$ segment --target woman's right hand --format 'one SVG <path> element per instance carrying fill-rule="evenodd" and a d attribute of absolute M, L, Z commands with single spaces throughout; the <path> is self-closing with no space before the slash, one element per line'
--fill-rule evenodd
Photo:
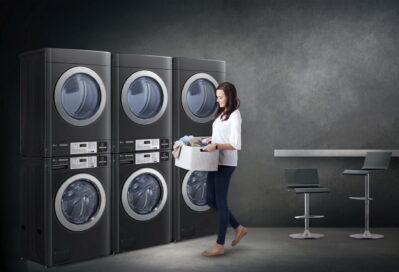
<path fill-rule="evenodd" d="M 208 138 L 203 138 L 201 141 L 204 143 L 208 143 L 212 141 L 212 137 L 206 137 Z"/>

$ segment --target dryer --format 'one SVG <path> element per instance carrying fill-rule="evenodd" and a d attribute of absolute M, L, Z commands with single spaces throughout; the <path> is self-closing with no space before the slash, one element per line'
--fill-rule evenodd
<path fill-rule="evenodd" d="M 68 263 L 109 255 L 111 251 L 111 161 L 110 154 L 94 156 L 73 157 L 39 158 L 21 158 L 20 193 L 21 210 L 20 215 L 20 228 L 22 244 L 22 257 L 48 267 Z"/>
<path fill-rule="evenodd" d="M 174 57 L 173 61 L 173 139 L 174 141 L 185 135 L 204 136 L 210 136 L 212 131 L 212 123 L 214 119 L 214 115 L 217 109 L 216 98 L 216 89 L 219 84 L 225 81 L 226 68 L 225 61 L 201 59 L 195 59 L 180 57 Z"/>
<path fill-rule="evenodd" d="M 136 153 L 113 154 L 114 171 L 113 176 L 113 231 L 113 251 L 115 253 L 148 247 L 168 243 L 172 241 L 171 197 L 171 151 L 160 151 L 152 152 Z"/>
<path fill-rule="evenodd" d="M 112 84 L 113 110 L 113 153 L 125 153 L 149 150 L 170 149 L 172 138 L 172 58 L 163 56 L 138 55 L 128 54 L 112 54 Z"/>
<path fill-rule="evenodd" d="M 47 48 L 20 54 L 20 119 L 21 143 L 20 154 L 25 157 L 41 157 L 64 156 L 95 153 L 105 153 L 110 152 L 111 136 L 110 72 L 111 57 L 109 52 L 68 49 Z"/>

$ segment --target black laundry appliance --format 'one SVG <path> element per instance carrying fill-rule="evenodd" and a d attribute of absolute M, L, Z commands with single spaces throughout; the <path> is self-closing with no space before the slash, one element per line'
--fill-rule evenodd
<path fill-rule="evenodd" d="M 117 253 L 137 249 L 168 243 L 172 241 L 172 232 L 171 179 L 172 175 L 171 171 L 172 167 L 171 151 L 152 151 L 137 153 L 112 154 L 114 167 L 113 178 L 113 244 L 113 252 Z"/>
<path fill-rule="evenodd" d="M 181 57 L 174 57 L 173 63 L 173 141 L 177 140 L 181 137 L 186 135 L 203 136 L 211 136 L 212 132 L 212 124 L 217 107 L 216 100 L 216 89 L 219 84 L 225 81 L 226 71 L 226 66 L 225 61 L 218 60 L 196 59 Z M 173 209 L 174 213 L 173 220 L 173 240 L 177 241 L 197 237 L 213 234 L 217 232 L 217 223 L 216 214 L 206 203 L 206 182 L 207 172 L 197 171 L 189 171 L 173 166 Z"/>
<path fill-rule="evenodd" d="M 174 191 L 173 208 L 173 240 L 176 241 L 199 237 L 213 234 L 217 232 L 217 220 L 216 213 L 206 204 L 206 182 L 208 171 L 189 171 L 178 168 L 178 171 L 175 171 L 173 193 Z"/>
<path fill-rule="evenodd" d="M 172 134 L 172 58 L 163 56 L 140 55 L 126 54 L 112 54 L 112 65 L 113 129 L 113 153 L 121 153 L 142 151 L 149 150 L 163 150 L 171 148 Z"/>
<path fill-rule="evenodd" d="M 21 139 L 20 154 L 25 157 L 44 157 L 63 156 L 110 152 L 111 136 L 111 107 L 110 98 L 111 56 L 109 52 L 69 49 L 44 48 L 39 50 L 27 52 L 20 55 L 20 125 Z"/>
<path fill-rule="evenodd" d="M 20 191 L 19 189 L 20 213 L 20 231 L 21 235 L 22 257 L 49 267 L 94 258 L 111 254 L 111 155 L 107 154 L 70 157 L 40 158 L 21 158 Z"/>

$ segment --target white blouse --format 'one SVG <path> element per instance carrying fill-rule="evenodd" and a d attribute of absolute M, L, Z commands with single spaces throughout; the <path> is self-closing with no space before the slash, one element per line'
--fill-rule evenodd
<path fill-rule="evenodd" d="M 221 120 L 220 117 L 216 118 L 212 126 L 212 143 L 221 144 L 231 144 L 236 150 L 219 150 L 219 165 L 232 166 L 237 166 L 238 157 L 237 150 L 241 150 L 241 124 L 242 122 L 241 115 L 238 109 L 236 110 L 232 112 L 228 120 L 224 121 Z"/>

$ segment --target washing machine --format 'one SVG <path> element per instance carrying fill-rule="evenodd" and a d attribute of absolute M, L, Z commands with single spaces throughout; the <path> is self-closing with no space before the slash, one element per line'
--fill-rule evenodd
<path fill-rule="evenodd" d="M 163 56 L 140 55 L 126 54 L 112 54 L 112 87 L 113 107 L 112 111 L 113 127 L 113 153 L 125 153 L 152 150 L 163 150 L 171 148 L 172 134 L 172 58 Z"/>
<path fill-rule="evenodd" d="M 21 158 L 20 191 L 19 200 L 21 204 L 20 219 L 20 229 L 22 245 L 22 257 L 35 262 L 49 267 L 104 256 L 111 254 L 111 163 L 111 154 L 69 157 L 41 158 Z"/>
<path fill-rule="evenodd" d="M 111 101 L 110 96 L 111 56 L 109 52 L 68 49 L 47 48 L 20 54 L 20 122 L 21 142 L 20 154 L 25 157 L 46 157 L 88 154 L 109 153 L 111 146 Z"/>
<path fill-rule="evenodd" d="M 214 234 L 217 232 L 217 213 L 206 204 L 206 183 L 208 172 L 206 171 L 189 171 L 181 169 L 174 178 L 174 204 L 173 209 L 174 213 L 173 222 L 173 240 L 176 241 L 199 237 Z"/>
<path fill-rule="evenodd" d="M 212 124 L 217 107 L 216 100 L 216 89 L 219 84 L 225 81 L 226 69 L 225 61 L 216 60 L 198 59 L 179 57 L 174 57 L 173 61 L 173 137 L 174 141 L 185 135 L 204 136 L 210 136 L 212 132 Z"/>
<path fill-rule="evenodd" d="M 138 249 L 168 243 L 172 241 L 171 179 L 171 151 L 152 151 L 148 152 L 113 154 L 114 171 L 113 178 L 113 239 L 113 252 L 116 253 Z"/>

